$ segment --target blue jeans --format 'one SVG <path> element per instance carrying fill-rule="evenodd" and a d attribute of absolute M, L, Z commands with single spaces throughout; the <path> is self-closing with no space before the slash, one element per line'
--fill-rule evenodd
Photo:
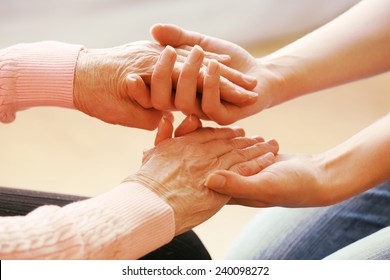
<path fill-rule="evenodd" d="M 312 208 L 274 208 L 262 209 L 252 222 L 248 225 L 229 250 L 227 259 L 302 259 L 307 260 L 330 259 L 390 259 L 390 182 L 378 186 L 338 204 L 326 207 Z"/>

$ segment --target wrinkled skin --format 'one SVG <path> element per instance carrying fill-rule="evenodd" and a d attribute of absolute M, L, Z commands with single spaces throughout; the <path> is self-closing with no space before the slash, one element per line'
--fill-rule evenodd
<path fill-rule="evenodd" d="M 164 70 L 162 66 L 155 71 L 156 65 L 160 60 L 160 65 L 164 60 L 164 55 L 160 55 L 165 47 L 149 41 L 138 41 L 117 47 L 104 49 L 85 49 L 80 52 L 77 62 L 75 74 L 74 91 L 73 95 L 75 108 L 89 115 L 109 123 L 151 130 L 155 129 L 165 110 L 173 109 L 168 107 L 153 106 L 149 94 L 151 85 L 158 94 L 160 88 L 169 88 L 169 94 L 174 94 L 174 89 L 183 83 L 179 81 L 183 67 L 186 63 L 186 59 L 194 48 L 184 46 L 174 49 L 170 46 L 169 51 L 165 52 L 165 57 L 170 56 L 168 64 L 172 68 L 168 76 L 164 75 L 162 79 L 157 79 Z M 250 91 L 255 85 L 254 80 L 247 81 L 245 75 L 235 70 L 224 67 L 221 77 L 221 97 L 242 106 L 254 103 L 258 96 Z M 203 84 L 203 72 L 209 60 L 226 61 L 230 57 L 225 55 L 218 55 L 204 51 L 198 46 L 195 53 L 199 56 L 199 64 L 195 74 L 195 92 L 201 93 Z M 159 105 L 158 98 L 154 98 L 154 103 Z M 156 78 L 152 82 L 152 74 Z"/>
<path fill-rule="evenodd" d="M 174 209 L 176 226 L 176 234 L 182 233 L 203 222 L 212 216 L 230 200 L 229 196 L 219 194 L 205 187 L 205 179 L 210 172 L 217 170 L 233 170 L 243 164 L 253 165 L 254 160 L 263 156 L 268 153 L 277 154 L 278 146 L 265 142 L 261 137 L 246 138 L 242 129 L 220 128 L 200 128 L 195 131 L 179 137 L 162 140 L 153 148 L 145 152 L 141 169 L 126 180 L 139 182 L 156 193 L 168 203 Z M 273 160 L 263 161 L 263 166 L 256 163 L 257 169 L 261 169 L 271 164 Z M 164 130 L 160 124 L 159 129 Z"/>
<path fill-rule="evenodd" d="M 156 127 L 162 115 L 160 111 L 152 109 L 145 109 L 132 99 L 129 93 L 128 81 L 127 76 L 130 74 L 149 75 L 153 72 L 153 68 L 163 48 L 159 45 L 144 41 L 137 42 L 108 49 L 99 49 L 85 50 L 81 51 L 77 64 L 77 69 L 75 78 L 74 99 L 74 103 L 76 108 L 85 113 L 109 123 L 152 130 Z"/>

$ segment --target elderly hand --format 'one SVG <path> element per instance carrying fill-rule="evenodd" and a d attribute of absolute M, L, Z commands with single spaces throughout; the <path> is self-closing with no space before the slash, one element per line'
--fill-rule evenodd
<path fill-rule="evenodd" d="M 208 86 L 204 89 L 201 101 L 194 98 L 194 95 L 186 95 L 186 89 L 181 92 L 176 92 L 177 95 L 181 94 L 182 96 L 175 104 L 177 108 L 181 110 L 186 109 L 187 104 L 192 104 L 196 102 L 206 116 L 210 119 L 220 124 L 230 124 L 240 119 L 254 114 L 268 107 L 273 103 L 272 99 L 280 92 L 282 85 L 281 80 L 277 74 L 271 71 L 272 67 L 266 66 L 263 61 L 255 58 L 244 49 L 233 43 L 216 38 L 185 30 L 175 25 L 164 24 L 156 24 L 151 29 L 151 34 L 161 45 L 171 45 L 175 47 L 186 45 L 192 46 L 197 45 L 201 46 L 204 50 L 219 54 L 225 54 L 230 56 L 231 60 L 224 62 L 224 67 L 228 66 L 249 76 L 256 77 L 258 81 L 257 86 L 253 89 L 258 95 L 257 102 L 249 106 L 238 106 L 220 98 L 220 93 L 218 85 L 217 86 L 219 73 L 223 73 L 223 69 L 217 63 L 209 64 L 206 74 L 209 78 Z M 192 84 L 196 82 L 193 78 Z M 190 84 L 189 80 L 186 85 Z"/>
<path fill-rule="evenodd" d="M 177 48 L 177 56 L 174 49 L 170 47 L 159 57 L 164 47 L 155 43 L 144 41 L 140 41 L 113 48 L 105 49 L 85 49 L 80 52 L 75 71 L 74 104 L 77 109 L 89 115 L 110 123 L 146 129 L 155 129 L 162 115 L 162 107 L 152 108 L 150 101 L 146 102 L 142 97 L 149 95 L 147 86 L 151 79 L 154 92 L 158 91 L 162 83 L 165 89 L 168 84 L 175 86 L 179 77 L 185 61 L 190 52 L 187 48 Z M 255 102 L 258 95 L 249 91 L 254 85 L 253 80 L 236 71 L 232 70 L 225 72 L 225 78 L 221 79 L 221 94 L 227 101 L 242 105 Z M 199 71 L 212 57 L 222 62 L 230 58 L 228 56 L 218 55 L 203 51 L 198 49 L 198 58 L 194 63 L 198 66 L 196 75 L 200 77 L 196 84 L 197 91 L 201 90 L 202 76 Z M 170 76 L 159 79 L 158 74 L 151 77 L 157 61 L 168 63 Z M 141 96 L 141 102 L 135 100 L 134 96 Z M 145 81 L 146 85 L 140 81 L 140 77 Z M 158 73 L 165 70 L 160 67 Z"/>
<path fill-rule="evenodd" d="M 174 210 L 176 226 L 176 235 L 184 232 L 208 219 L 218 211 L 231 197 L 219 194 L 205 187 L 205 179 L 209 173 L 215 170 L 236 170 L 254 169 L 259 170 L 272 163 L 279 146 L 272 142 L 265 142 L 261 137 L 245 138 L 243 129 L 219 128 L 201 128 L 184 136 L 170 138 L 173 127 L 170 119 L 165 116 L 159 124 L 158 133 L 160 139 L 155 147 L 145 152 L 141 169 L 127 180 L 139 182 L 152 190 L 167 202 Z M 189 118 L 185 122 L 192 122 Z"/>

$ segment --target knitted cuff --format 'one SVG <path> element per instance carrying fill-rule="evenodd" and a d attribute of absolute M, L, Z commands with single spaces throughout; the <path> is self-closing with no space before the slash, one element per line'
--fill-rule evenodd
<path fill-rule="evenodd" d="M 16 111 L 25 109 L 36 106 L 55 106 L 69 108 L 74 108 L 73 101 L 73 86 L 74 74 L 77 58 L 82 46 L 49 41 L 45 42 L 26 44 L 19 44 L 0 51 L 0 121 L 5 122 L 10 122 L 14 120 Z"/>

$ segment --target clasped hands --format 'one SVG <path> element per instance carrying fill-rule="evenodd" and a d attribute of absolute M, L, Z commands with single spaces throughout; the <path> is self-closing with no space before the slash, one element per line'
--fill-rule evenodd
<path fill-rule="evenodd" d="M 279 145 L 274 140 L 266 142 L 260 137 L 250 138 L 244 137 L 243 131 L 229 128 L 200 128 L 201 124 L 197 117 L 213 120 L 220 124 L 229 124 L 239 119 L 256 113 L 276 102 L 272 97 L 285 86 L 278 83 L 281 79 L 263 64 L 237 45 L 215 38 L 188 31 L 172 25 L 156 25 L 151 30 L 154 37 L 160 44 L 142 41 L 110 49 L 84 50 L 80 53 L 76 69 L 74 95 L 75 107 L 87 114 L 110 123 L 152 130 L 158 127 L 154 148 L 145 153 L 141 170 L 131 178 L 142 181 L 155 192 L 164 197 L 174 210 L 178 233 L 191 227 L 208 218 L 227 202 L 259 207 L 270 206 L 310 206 L 328 204 L 321 182 L 320 157 L 305 155 L 277 155 Z M 175 132 L 175 138 L 171 138 L 173 131 L 171 110 L 179 110 L 188 116 Z M 198 195 L 194 195 L 194 186 Z"/>

